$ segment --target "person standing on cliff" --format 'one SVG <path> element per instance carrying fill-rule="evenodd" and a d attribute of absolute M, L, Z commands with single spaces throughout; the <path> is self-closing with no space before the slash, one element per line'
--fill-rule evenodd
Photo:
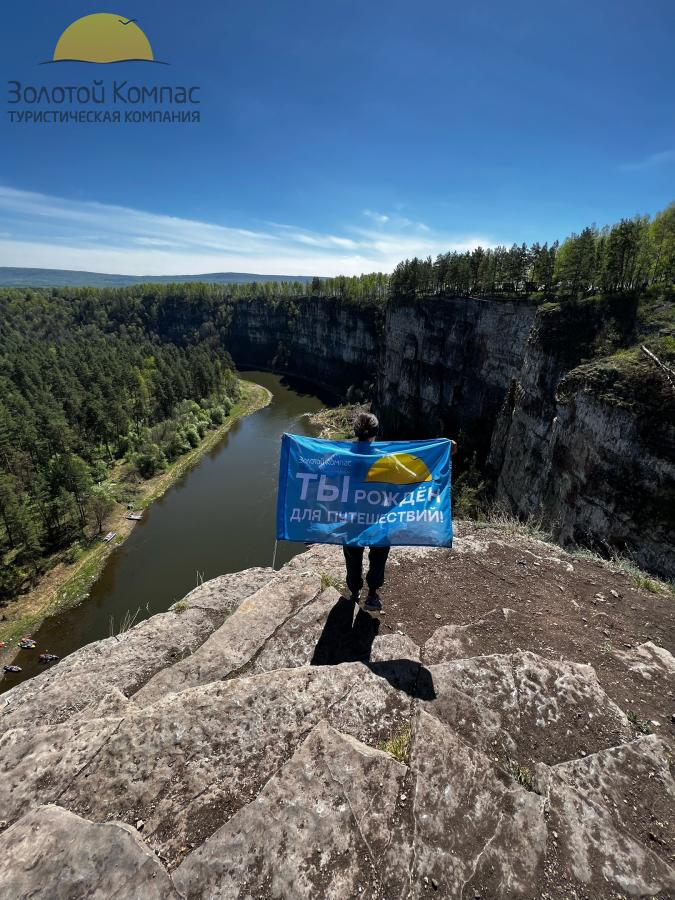
<path fill-rule="evenodd" d="M 384 607 L 377 590 L 383 585 L 386 562 L 390 550 L 389 546 L 369 547 L 369 567 L 366 577 L 366 581 L 368 588 L 368 594 L 362 608 L 368 612 L 381 612 Z M 360 593 L 363 587 L 363 567 L 364 547 L 343 545 L 347 574 L 346 581 L 353 602 L 360 603 Z M 362 413 L 355 418 L 354 425 L 354 435 L 357 443 L 370 443 L 375 440 L 379 429 L 379 422 L 376 416 L 370 413 Z"/>
<path fill-rule="evenodd" d="M 368 594 L 362 608 L 368 612 L 382 612 L 383 606 L 378 590 L 383 585 L 386 562 L 390 551 L 390 546 L 371 546 L 369 550 L 369 568 L 365 578 L 368 589 Z M 363 587 L 363 560 L 365 547 L 343 545 L 347 573 L 346 580 L 353 602 L 360 603 L 360 593 Z M 379 422 L 376 416 L 370 413 L 362 413 L 357 416 L 354 422 L 354 435 L 357 443 L 373 443 L 379 431 Z M 451 452 L 454 457 L 457 448 L 457 444 L 453 439 Z"/>

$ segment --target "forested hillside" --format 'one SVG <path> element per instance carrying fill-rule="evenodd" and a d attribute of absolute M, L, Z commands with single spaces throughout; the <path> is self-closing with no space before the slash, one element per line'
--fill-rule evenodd
<path fill-rule="evenodd" d="M 207 430 L 223 422 L 236 394 L 236 380 L 229 355 L 223 348 L 215 324 L 201 332 L 188 329 L 182 316 L 171 317 L 172 302 L 168 296 L 86 291 L 0 292 L 0 570 L 0 596 L 11 596 L 26 579 L 39 570 L 44 556 L 81 538 L 86 527 L 101 523 L 113 504 L 113 490 L 108 480 L 114 465 L 124 458 L 143 478 L 151 475 L 198 443 Z M 177 300 L 179 314 L 188 308 L 182 299 Z"/>
<path fill-rule="evenodd" d="M 286 280 L 309 281 L 311 276 L 285 276 L 232 272 L 221 272 L 191 275 L 135 276 L 74 270 L 15 267 L 0 267 L 0 287 L 7 287 L 112 287 L 123 287 L 143 283 L 161 284 L 202 282 L 211 283 L 242 283 Z"/>

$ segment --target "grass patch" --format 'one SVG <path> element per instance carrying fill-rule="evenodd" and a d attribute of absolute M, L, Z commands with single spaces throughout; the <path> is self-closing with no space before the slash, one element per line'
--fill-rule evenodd
<path fill-rule="evenodd" d="M 179 614 L 185 612 L 189 608 L 188 604 L 185 600 L 181 600 L 173 605 L 171 609 L 175 612 Z"/>
<path fill-rule="evenodd" d="M 110 637 L 116 637 L 130 630 L 136 625 L 142 610 L 139 606 L 133 615 L 129 609 L 124 615 L 117 630 L 115 630 L 114 618 L 112 615 L 109 620 L 110 624 Z M 146 605 L 145 611 L 149 613 L 149 606 Z"/>
<path fill-rule="evenodd" d="M 313 428 L 317 430 L 317 436 L 322 439 L 339 440 L 346 440 L 353 439 L 353 422 L 358 414 L 370 411 L 370 404 L 362 403 L 347 404 L 332 408 L 322 410 L 310 416 L 309 420 Z"/>
<path fill-rule="evenodd" d="M 406 724 L 401 731 L 388 740 L 377 745 L 377 749 L 386 752 L 401 763 L 407 765 L 409 760 L 410 746 L 412 733 L 411 724 Z"/>
<path fill-rule="evenodd" d="M 43 616 L 37 615 L 26 615 L 26 616 L 8 623 L 4 623 L 0 631 L 0 637 L 9 647 L 21 637 L 25 635 L 29 635 L 36 631 L 42 621 Z"/>
<path fill-rule="evenodd" d="M 334 577 L 327 573 L 321 573 L 321 586 L 323 590 L 329 587 L 332 587 L 339 591 L 341 590 L 342 586 L 340 580 Z"/>
<path fill-rule="evenodd" d="M 509 536 L 521 536 L 530 537 L 548 543 L 553 541 L 552 535 L 546 531 L 539 517 L 531 516 L 521 519 L 505 508 L 497 505 L 492 505 L 487 508 L 484 519 L 474 521 L 476 528 L 484 528 L 491 527 L 502 531 Z"/>
<path fill-rule="evenodd" d="M 589 549 L 583 548 L 578 548 L 567 551 L 571 556 L 597 563 L 611 571 L 621 573 L 628 577 L 632 586 L 652 593 L 664 595 L 675 595 L 675 583 L 663 580 L 644 571 L 629 557 L 614 554 L 607 558 Z"/>
<path fill-rule="evenodd" d="M 508 759 L 505 764 L 505 770 L 515 781 L 527 790 L 532 792 L 536 792 L 534 779 L 531 772 L 528 768 L 520 766 L 515 760 Z"/>
<path fill-rule="evenodd" d="M 642 734 L 648 735 L 653 733 L 653 729 L 649 720 L 641 720 L 634 711 L 628 711 L 627 716 L 628 720 L 636 731 Z"/>
<path fill-rule="evenodd" d="M 647 590 L 653 593 L 659 593 L 660 591 L 658 581 L 654 578 L 641 571 L 639 571 L 630 575 L 633 586 Z"/>
<path fill-rule="evenodd" d="M 51 603 L 44 609 L 21 616 L 0 625 L 0 639 L 9 643 L 37 629 L 46 616 L 55 614 L 60 611 L 77 605 L 87 597 L 111 548 L 98 542 L 92 550 L 83 552 L 77 571 L 57 589 Z"/>

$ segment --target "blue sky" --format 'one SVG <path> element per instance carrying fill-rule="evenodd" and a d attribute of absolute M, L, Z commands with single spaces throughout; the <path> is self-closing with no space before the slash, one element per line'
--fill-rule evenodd
<path fill-rule="evenodd" d="M 389 269 L 401 258 L 472 246 L 559 238 L 592 222 L 602 224 L 639 212 L 654 213 L 675 199 L 675 5 L 669 0 L 534 3 L 373 0 L 293 3 L 219 0 L 118 0 L 112 5 L 69 0 L 35 0 L 3 9 L 3 106 L 0 183 L 0 265 L 70 268 L 134 274 L 170 274 L 222 271 L 325 275 Z M 43 125 L 9 123 L 7 81 L 16 80 L 25 85 L 89 84 L 96 78 L 140 84 L 198 84 L 201 88 L 200 125 Z M 74 19 L 100 11 L 137 19 L 165 67 L 140 62 L 103 66 L 81 63 L 38 64 L 50 58 L 60 34 Z"/>

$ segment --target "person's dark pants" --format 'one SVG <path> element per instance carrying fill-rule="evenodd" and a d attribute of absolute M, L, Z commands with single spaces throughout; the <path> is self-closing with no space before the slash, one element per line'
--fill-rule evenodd
<path fill-rule="evenodd" d="M 363 586 L 363 558 L 365 548 L 361 547 L 343 545 L 347 571 L 347 587 L 353 595 L 358 594 Z M 386 562 L 390 548 L 391 547 L 369 547 L 369 567 L 366 579 L 370 594 L 374 592 L 384 584 L 384 574 Z"/>

